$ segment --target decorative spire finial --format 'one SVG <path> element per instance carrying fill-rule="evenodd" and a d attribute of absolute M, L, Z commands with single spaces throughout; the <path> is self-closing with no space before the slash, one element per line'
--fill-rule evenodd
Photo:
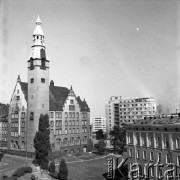
<path fill-rule="evenodd" d="M 37 25 L 41 25 L 42 24 L 40 19 L 39 14 L 38 14 L 36 22 Z"/>

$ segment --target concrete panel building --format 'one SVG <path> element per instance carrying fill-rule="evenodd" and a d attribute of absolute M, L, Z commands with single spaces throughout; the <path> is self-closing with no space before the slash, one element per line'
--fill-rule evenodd
<path fill-rule="evenodd" d="M 106 102 L 105 108 L 106 116 L 107 128 L 107 132 L 109 132 L 112 128 L 114 125 L 121 126 L 123 123 L 128 124 L 135 122 L 138 119 L 144 119 L 144 117 L 149 116 L 154 116 L 156 113 L 156 105 L 155 101 L 153 97 L 131 98 L 123 98 L 120 96 L 112 96 L 109 101 Z"/>

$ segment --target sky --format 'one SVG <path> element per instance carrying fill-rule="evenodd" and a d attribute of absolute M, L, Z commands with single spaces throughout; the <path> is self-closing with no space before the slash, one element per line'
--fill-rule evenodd
<path fill-rule="evenodd" d="M 27 62 L 31 51 L 32 39 L 32 34 L 35 27 L 35 21 L 39 12 L 45 37 L 46 52 L 50 60 L 50 79 L 54 80 L 55 86 L 69 87 L 72 85 L 76 95 L 86 100 L 91 110 L 91 116 L 105 116 L 105 102 L 112 96 L 122 96 L 122 98 L 147 97 L 154 97 L 157 103 L 169 108 L 171 112 L 175 112 L 175 108 L 180 105 L 180 65 L 179 61 L 180 55 L 180 24 L 179 5 L 177 0 L 81 0 L 0 0 L 0 102 L 5 103 L 9 103 L 15 86 L 18 75 L 20 75 L 23 82 L 27 82 Z"/>

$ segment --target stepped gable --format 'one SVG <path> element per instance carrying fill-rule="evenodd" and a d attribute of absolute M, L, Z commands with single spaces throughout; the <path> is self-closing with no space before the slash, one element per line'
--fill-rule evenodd
<path fill-rule="evenodd" d="M 50 91 L 49 92 L 49 110 L 52 111 L 62 111 L 63 109 L 64 104 L 67 98 L 70 91 L 68 88 L 64 87 L 54 86 L 54 84 L 51 84 L 49 87 Z M 90 110 L 90 108 L 88 106 L 86 100 L 82 101 L 80 97 L 79 96 L 76 98 L 79 104 L 81 111 L 85 111 L 89 112 Z M 28 101 L 28 83 L 24 82 L 21 82 L 21 88 L 25 96 L 26 101 Z"/>
<path fill-rule="evenodd" d="M 0 118 L 4 117 L 8 115 L 8 105 L 0 103 Z"/>
<path fill-rule="evenodd" d="M 77 100 L 80 106 L 81 111 L 85 111 L 90 112 L 90 109 L 87 104 L 85 100 L 83 101 L 81 100 L 79 96 L 78 95 Z"/>

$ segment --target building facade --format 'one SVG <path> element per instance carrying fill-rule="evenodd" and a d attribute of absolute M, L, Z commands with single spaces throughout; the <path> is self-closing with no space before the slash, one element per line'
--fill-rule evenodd
<path fill-rule="evenodd" d="M 132 172 L 133 169 L 139 169 L 140 175 L 144 175 L 149 173 L 149 179 L 156 179 L 162 177 L 162 179 L 170 179 L 170 176 L 173 175 L 173 179 L 176 179 L 177 174 L 180 174 L 180 118 L 171 116 L 172 117 L 160 118 L 147 118 L 136 123 L 127 126 L 126 133 L 127 152 L 129 156 L 128 161 L 129 172 Z M 168 163 L 173 163 L 175 168 L 173 172 L 166 173 L 167 169 L 172 169 L 172 166 L 168 166 L 167 167 Z M 145 164 L 152 164 L 149 167 Z M 157 166 L 161 163 L 162 165 Z M 136 165 L 133 163 L 137 163 Z M 132 174 L 131 175 L 132 178 Z"/>
<path fill-rule="evenodd" d="M 10 103 L 9 114 L 9 133 L 8 137 L 9 139 L 8 148 L 12 150 L 19 150 L 23 151 L 27 149 L 28 152 L 34 152 L 33 142 L 35 134 L 38 130 L 38 127 L 40 114 L 49 114 L 50 132 L 51 130 L 50 138 L 53 151 L 63 151 L 67 152 L 86 151 L 90 133 L 90 110 L 85 100 L 84 101 L 78 96 L 76 97 L 72 87 L 70 88 L 55 86 L 53 81 L 49 82 L 49 59 L 46 52 L 46 48 L 44 42 L 44 35 L 40 18 L 38 16 L 35 29 L 33 33 L 33 42 L 30 55 L 28 62 L 28 82 L 22 82 L 19 75 Z"/>
<path fill-rule="evenodd" d="M 2 104 L 0 102 L 0 149 L 7 149 L 8 133 L 8 105 Z"/>
<path fill-rule="evenodd" d="M 92 131 L 93 132 L 95 132 L 101 129 L 104 131 L 102 132 L 106 132 L 106 118 L 104 117 L 91 117 Z"/>
<path fill-rule="evenodd" d="M 120 126 L 123 124 L 129 124 L 134 122 L 139 119 L 144 119 L 144 117 L 149 116 L 155 116 L 156 112 L 156 106 L 154 98 L 150 97 L 138 98 L 123 98 L 120 96 L 112 96 L 109 101 L 106 102 L 105 110 L 106 112 L 107 132 L 109 132 L 112 128 L 115 125 Z"/>

